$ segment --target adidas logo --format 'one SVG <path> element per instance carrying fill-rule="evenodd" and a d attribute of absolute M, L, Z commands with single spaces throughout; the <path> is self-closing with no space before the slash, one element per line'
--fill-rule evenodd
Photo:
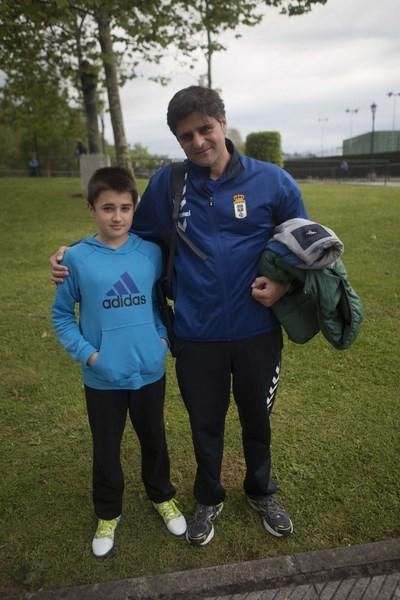
<path fill-rule="evenodd" d="M 124 272 L 114 284 L 112 288 L 106 293 L 107 298 L 103 300 L 102 304 L 105 309 L 127 307 L 136 306 L 146 304 L 146 295 L 140 295 L 140 291 L 133 280 L 127 272 Z"/>

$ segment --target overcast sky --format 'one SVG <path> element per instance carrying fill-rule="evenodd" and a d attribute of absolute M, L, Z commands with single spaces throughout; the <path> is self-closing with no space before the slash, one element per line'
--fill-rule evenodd
<path fill-rule="evenodd" d="M 228 50 L 215 55 L 213 67 L 213 86 L 221 90 L 227 112 L 228 126 L 238 128 L 244 140 L 249 132 L 275 130 L 281 133 L 283 150 L 290 153 L 308 151 L 327 154 L 337 152 L 345 138 L 371 131 L 372 125 L 371 103 L 377 103 L 375 130 L 392 130 L 394 109 L 396 113 L 396 129 L 400 129 L 400 96 L 388 98 L 388 92 L 400 93 L 400 65 L 399 0 L 328 0 L 327 4 L 315 7 L 310 14 L 288 18 L 273 8 L 266 9 L 263 22 L 259 26 L 237 30 L 243 36 L 237 40 L 231 31 L 220 38 Z M 166 125 L 166 109 L 169 100 L 178 89 L 197 83 L 196 78 L 207 70 L 202 59 L 195 70 L 179 66 L 177 61 L 168 58 L 160 72 L 171 77 L 171 83 L 165 87 L 141 78 L 128 82 L 121 91 L 126 132 L 129 145 L 140 142 L 152 152 L 177 157 L 183 156 L 176 142 Z M 106 121 L 106 136 L 109 141 L 113 140 L 110 125 Z M 346 109 L 358 109 L 358 113 L 345 113 Z"/>

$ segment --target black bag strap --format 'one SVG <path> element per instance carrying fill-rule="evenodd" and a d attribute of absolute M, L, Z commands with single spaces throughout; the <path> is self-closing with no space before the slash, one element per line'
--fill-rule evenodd
<path fill-rule="evenodd" d="M 171 186 L 173 201 L 172 218 L 173 224 L 171 233 L 165 277 L 168 287 L 170 287 L 172 282 L 174 261 L 176 252 L 177 234 L 177 225 L 179 214 L 181 201 L 184 191 L 186 175 L 185 166 L 184 162 L 179 162 L 171 164 Z"/>
<path fill-rule="evenodd" d="M 184 199 L 186 194 L 186 188 L 187 172 L 184 162 L 177 162 L 171 164 L 171 187 L 173 202 L 172 219 L 173 223 L 170 240 L 165 279 L 169 288 L 172 284 L 174 260 L 176 251 L 177 235 L 190 247 L 193 252 L 203 260 L 207 260 L 207 255 L 198 248 L 186 235 L 179 226 L 178 221 L 182 199 Z"/>

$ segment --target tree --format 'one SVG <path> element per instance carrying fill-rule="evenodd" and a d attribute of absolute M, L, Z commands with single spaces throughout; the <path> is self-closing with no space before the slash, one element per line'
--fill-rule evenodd
<path fill-rule="evenodd" d="M 7 80 L 0 93 L 0 125 L 4 132 L 10 131 L 3 141 L 1 154 L 3 166 L 10 168 L 18 168 L 25 167 L 27 160 L 33 156 L 39 159 L 43 166 L 54 164 L 56 155 L 60 163 L 60 168 L 70 170 L 73 159 L 73 151 L 75 140 L 83 135 L 84 129 L 84 124 L 81 111 L 70 107 L 65 95 L 61 93 L 56 82 L 49 81 L 46 73 L 41 75 L 41 71 L 36 68 L 31 74 L 25 73 L 23 77 L 19 77 L 15 74 Z"/>
<path fill-rule="evenodd" d="M 100 62 L 103 66 L 118 165 L 129 167 L 129 158 L 118 86 L 127 78 L 135 76 L 134 67 L 139 63 L 135 60 L 128 75 L 119 70 L 122 55 L 130 59 L 139 56 L 147 60 L 159 62 L 162 56 L 161 49 L 174 40 L 172 33 L 174 0 L 157 1 L 153 0 L 81 0 L 76 3 L 72 0 L 26 0 L 16 3 L 11 0 L 2 0 L 0 7 L 0 60 L 6 73 L 13 69 L 26 70 L 32 62 L 48 59 L 47 67 L 67 88 L 71 82 L 76 85 L 77 75 L 82 67 L 82 57 L 96 65 Z"/>
<path fill-rule="evenodd" d="M 299 15 L 309 12 L 315 4 L 326 4 L 327 0 L 243 0 L 239 2 L 235 0 L 178 0 L 182 16 L 180 24 L 181 38 L 181 49 L 187 52 L 188 46 L 188 40 L 193 39 L 188 51 L 193 52 L 198 48 L 205 54 L 207 66 L 207 87 L 212 88 L 212 59 L 215 52 L 223 51 L 227 48 L 219 41 L 221 33 L 227 30 L 234 30 L 241 26 L 254 26 L 261 22 L 264 16 L 262 10 L 265 6 L 280 8 L 280 13 L 290 16 Z M 241 37 L 238 33 L 236 37 Z"/>
<path fill-rule="evenodd" d="M 130 157 L 135 169 L 139 176 L 147 177 L 157 169 L 166 164 L 172 161 L 165 155 L 151 154 L 148 148 L 137 142 L 129 151 Z"/>
<path fill-rule="evenodd" d="M 246 139 L 246 147 L 245 151 L 247 155 L 259 160 L 270 162 L 282 166 L 283 164 L 283 159 L 281 147 L 281 137 L 279 132 L 269 131 L 264 132 L 250 133 Z"/>
<path fill-rule="evenodd" d="M 89 154 L 100 153 L 100 138 L 97 108 L 97 85 L 98 81 L 97 72 L 87 60 L 82 60 L 80 63 L 80 78 L 87 123 Z"/>
<path fill-rule="evenodd" d="M 226 137 L 230 139 L 233 143 L 238 151 L 242 153 L 244 153 L 244 143 L 242 137 L 242 136 L 239 130 L 235 128 L 228 128 L 227 131 Z"/>

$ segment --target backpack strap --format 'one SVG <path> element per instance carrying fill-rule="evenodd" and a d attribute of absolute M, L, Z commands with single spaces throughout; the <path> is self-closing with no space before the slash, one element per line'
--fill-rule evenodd
<path fill-rule="evenodd" d="M 181 238 L 200 259 L 207 260 L 207 255 L 194 244 L 182 230 L 179 226 L 178 222 L 181 203 L 186 195 L 186 183 L 188 174 L 184 162 L 177 162 L 171 164 L 171 187 L 173 202 L 172 218 L 173 224 L 170 240 L 165 279 L 169 287 L 172 282 L 174 261 L 176 252 L 177 236 Z"/>

